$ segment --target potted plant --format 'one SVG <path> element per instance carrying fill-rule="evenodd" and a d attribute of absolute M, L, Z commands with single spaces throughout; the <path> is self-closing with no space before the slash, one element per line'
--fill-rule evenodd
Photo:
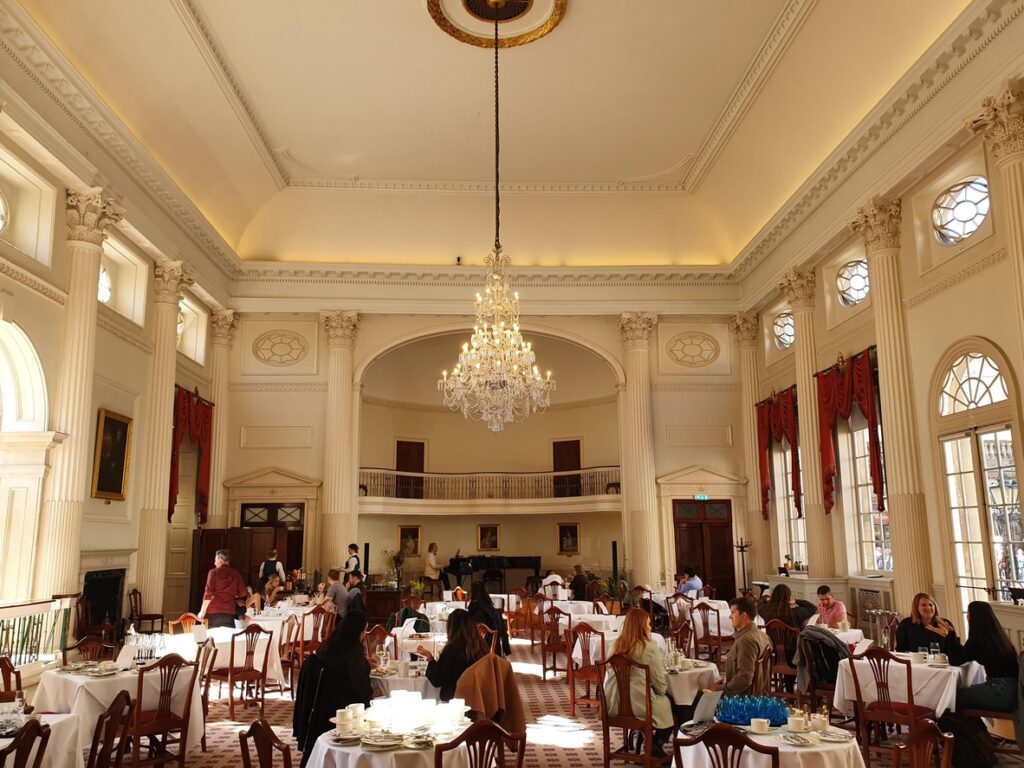
<path fill-rule="evenodd" d="M 407 586 L 411 594 L 422 599 L 425 589 L 425 585 L 423 581 L 418 579 L 413 579 L 408 582 Z"/>
<path fill-rule="evenodd" d="M 784 557 L 784 566 L 787 571 L 792 570 L 793 566 L 793 560 L 791 554 L 786 554 Z"/>

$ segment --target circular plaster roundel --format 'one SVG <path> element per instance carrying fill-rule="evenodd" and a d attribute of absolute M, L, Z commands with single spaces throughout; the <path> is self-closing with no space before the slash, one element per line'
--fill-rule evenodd
<path fill-rule="evenodd" d="M 447 34 L 461 42 L 479 47 L 494 48 L 494 13 L 498 14 L 499 30 L 499 47 L 506 48 L 527 44 L 547 35 L 560 23 L 565 14 L 568 0 L 508 0 L 495 11 L 487 0 L 427 0 L 427 10 L 437 26 Z"/>
<path fill-rule="evenodd" d="M 307 341 L 300 335 L 288 330 L 281 329 L 267 332 L 258 337 L 253 343 L 252 351 L 255 358 L 266 365 L 281 367 L 290 366 L 298 363 L 307 356 L 309 349 Z"/>
<path fill-rule="evenodd" d="M 720 356 L 720 346 L 715 339 L 704 333 L 691 331 L 678 334 L 669 341 L 666 347 L 666 352 L 671 359 L 678 364 L 685 367 L 703 367 L 713 362 Z"/>

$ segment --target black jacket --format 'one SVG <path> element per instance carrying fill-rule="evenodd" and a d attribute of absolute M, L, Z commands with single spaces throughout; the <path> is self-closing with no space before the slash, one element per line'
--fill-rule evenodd
<path fill-rule="evenodd" d="M 934 643 L 939 644 L 940 652 L 948 655 L 956 653 L 960 647 L 960 643 L 955 631 L 951 630 L 945 638 L 929 630 L 922 624 L 914 623 L 911 617 L 907 617 L 900 622 L 896 631 L 896 641 L 895 650 L 902 652 L 916 652 L 920 647 L 929 648 Z"/>
<path fill-rule="evenodd" d="M 440 701 L 448 701 L 454 697 L 456 687 L 459 677 L 479 659 L 466 659 L 463 653 L 450 646 L 446 646 L 437 659 L 428 662 L 425 674 L 431 684 L 440 689 Z"/>
<path fill-rule="evenodd" d="M 499 631 L 496 649 L 499 655 L 506 656 L 510 655 L 510 643 L 507 632 L 507 626 L 501 612 L 491 604 L 486 605 L 473 601 L 466 607 L 474 622 L 485 624 L 488 628 Z"/>
<path fill-rule="evenodd" d="M 372 695 L 370 679 L 370 666 L 360 646 L 344 649 L 339 655 L 325 656 L 315 654 L 307 658 L 301 669 L 294 705 L 293 722 L 294 736 L 303 755 L 302 763 L 303 767 L 318 737 L 334 727 L 330 722 L 337 709 L 344 708 L 353 703 L 362 703 L 368 706 Z"/>

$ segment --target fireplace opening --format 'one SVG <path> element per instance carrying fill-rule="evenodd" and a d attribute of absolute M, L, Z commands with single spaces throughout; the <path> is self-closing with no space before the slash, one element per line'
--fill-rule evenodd
<path fill-rule="evenodd" d="M 119 628 L 121 623 L 123 598 L 126 569 L 109 569 L 100 571 L 90 571 L 85 574 L 82 596 L 88 613 L 84 618 L 86 624 L 93 625 L 109 624 Z"/>

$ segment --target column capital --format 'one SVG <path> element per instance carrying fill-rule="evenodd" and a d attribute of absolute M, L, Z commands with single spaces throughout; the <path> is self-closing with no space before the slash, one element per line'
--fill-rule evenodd
<path fill-rule="evenodd" d="M 109 197 L 104 197 L 100 186 L 83 190 L 66 189 L 66 222 L 69 241 L 81 241 L 101 246 L 106 237 L 108 228 L 118 223 L 123 218 L 124 210 Z"/>
<path fill-rule="evenodd" d="M 759 328 L 759 319 L 757 313 L 753 312 L 736 314 L 730 321 L 730 329 L 736 338 L 741 347 L 747 347 L 755 345 L 757 341 Z"/>
<path fill-rule="evenodd" d="M 991 146 L 997 159 L 1002 160 L 1014 155 L 1024 153 L 1024 86 L 1010 85 L 998 96 L 984 98 L 980 111 L 964 123 L 972 133 L 982 133 Z"/>
<path fill-rule="evenodd" d="M 233 310 L 227 309 L 217 311 L 212 314 L 210 322 L 210 327 L 213 339 L 213 344 L 217 346 L 231 347 L 234 332 L 238 324 L 238 314 Z"/>
<path fill-rule="evenodd" d="M 887 201 L 872 201 L 860 208 L 856 216 L 848 225 L 851 229 L 862 234 L 867 255 L 871 256 L 880 251 L 900 248 L 901 220 L 901 199 L 894 199 Z"/>
<path fill-rule="evenodd" d="M 327 336 L 329 349 L 338 348 L 353 348 L 359 327 L 359 314 L 354 311 L 338 310 L 321 312 L 320 319 Z"/>
<path fill-rule="evenodd" d="M 653 313 L 622 313 L 619 318 L 619 325 L 620 335 L 628 348 L 647 348 L 651 333 L 657 324 L 657 315 Z"/>
<path fill-rule="evenodd" d="M 177 306 L 183 296 L 183 291 L 194 283 L 194 278 L 188 266 L 183 261 L 170 261 L 156 264 L 154 271 L 155 302 Z"/>
<path fill-rule="evenodd" d="M 813 308 L 815 301 L 816 275 L 813 267 L 805 267 L 801 268 L 795 268 L 786 273 L 778 286 L 785 295 L 791 309 L 806 309 Z"/>

